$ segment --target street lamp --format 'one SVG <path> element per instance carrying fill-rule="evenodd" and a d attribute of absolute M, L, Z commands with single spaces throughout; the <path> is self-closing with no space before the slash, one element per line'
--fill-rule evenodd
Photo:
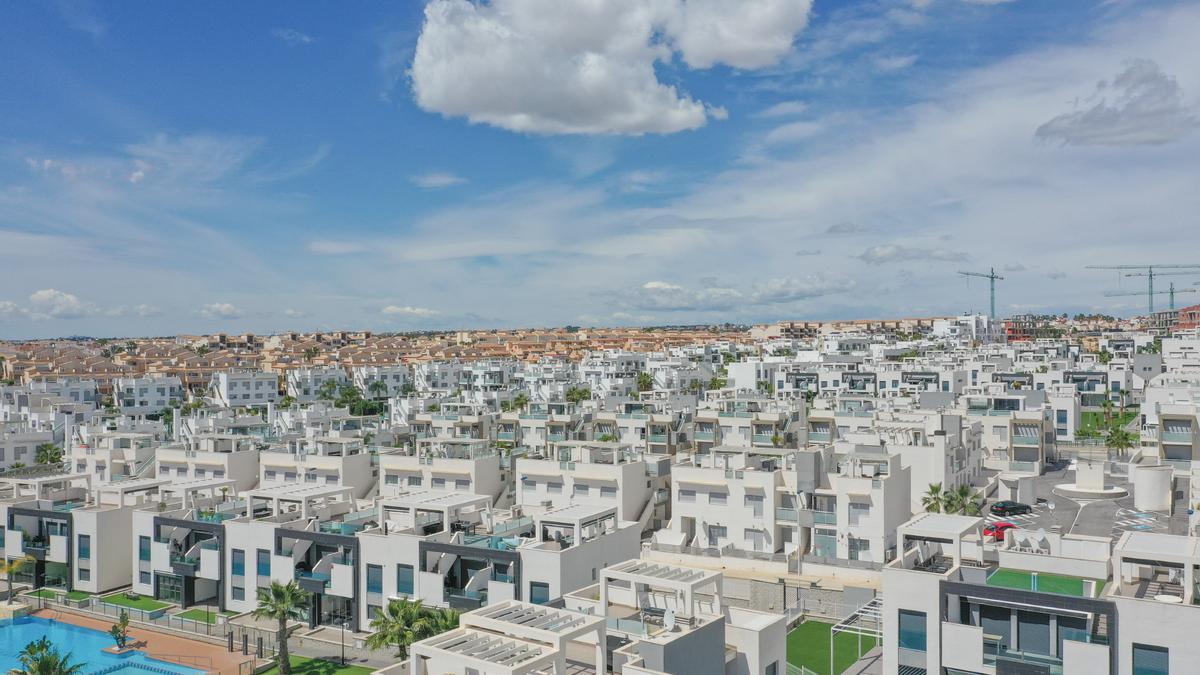
<path fill-rule="evenodd" d="M 343 620 L 340 625 L 342 629 L 341 638 L 341 662 L 343 667 L 347 666 L 346 665 L 345 646 L 345 632 L 348 625 L 348 621 Z"/>

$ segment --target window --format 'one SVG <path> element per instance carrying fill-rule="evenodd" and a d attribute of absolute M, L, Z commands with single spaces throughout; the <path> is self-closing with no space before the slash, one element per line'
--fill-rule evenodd
<path fill-rule="evenodd" d="M 1169 653 L 1167 648 L 1134 643 L 1132 647 L 1133 655 L 1133 675 L 1168 675 L 1169 671 L 1168 662 Z"/>
<path fill-rule="evenodd" d="M 678 493 L 678 501 L 682 503 L 694 503 L 696 500 L 696 490 L 690 490 L 680 489 Z"/>
<path fill-rule="evenodd" d="M 550 493 L 561 494 L 563 490 L 563 484 L 560 482 L 547 482 L 547 491 Z"/>
<path fill-rule="evenodd" d="M 764 675 L 778 675 L 778 662 L 772 662 L 768 664 L 764 672 Z"/>
<path fill-rule="evenodd" d="M 573 495 L 579 497 L 587 497 L 589 494 L 589 486 L 580 484 L 575 484 L 573 487 Z"/>
<path fill-rule="evenodd" d="M 536 604 L 545 604 L 549 603 L 550 599 L 549 587 L 548 583 L 540 582 L 530 582 L 529 602 Z"/>
<path fill-rule="evenodd" d="M 727 504 L 727 493 L 723 492 L 715 491 L 708 493 L 708 503 L 711 505 L 723 505 Z"/>
<path fill-rule="evenodd" d="M 231 587 L 231 593 L 232 599 L 237 600 L 245 600 L 245 591 L 244 587 L 235 585 Z"/>
<path fill-rule="evenodd" d="M 708 537 L 710 545 L 715 545 L 722 539 L 727 538 L 727 527 L 719 525 L 708 525 Z"/>
<path fill-rule="evenodd" d="M 366 577 L 367 593 L 382 594 L 382 566 L 368 564 Z"/>
<path fill-rule="evenodd" d="M 522 490 L 526 492 L 531 492 L 536 490 L 536 481 L 527 477 L 522 477 Z"/>
<path fill-rule="evenodd" d="M 446 479 L 436 477 L 432 479 L 432 487 L 435 489 L 445 489 Z"/>
<path fill-rule="evenodd" d="M 241 576 L 245 574 L 245 554 L 244 550 L 238 549 L 231 549 L 231 573 L 235 576 Z"/>
<path fill-rule="evenodd" d="M 270 551 L 263 549 L 257 549 L 256 570 L 258 576 L 265 576 L 269 577 L 271 572 L 271 568 Z"/>
<path fill-rule="evenodd" d="M 407 482 L 409 486 L 421 486 L 424 479 L 420 476 L 409 476 Z"/>
<path fill-rule="evenodd" d="M 764 495 L 744 495 L 744 507 L 751 509 L 754 517 L 759 517 L 760 519 L 763 515 L 764 499 Z"/>
<path fill-rule="evenodd" d="M 148 561 L 151 559 L 150 544 L 151 539 L 147 536 L 139 536 L 138 551 L 138 557 L 139 561 Z"/>
<path fill-rule="evenodd" d="M 455 490 L 466 491 L 470 490 L 470 479 L 456 479 L 455 484 Z"/>
<path fill-rule="evenodd" d="M 79 534 L 77 538 L 78 542 L 78 560 L 90 560 L 90 535 Z"/>
<path fill-rule="evenodd" d="M 922 652 L 926 651 L 926 613 L 907 610 L 899 610 L 899 648 Z"/>
<path fill-rule="evenodd" d="M 406 594 L 411 595 L 414 591 L 414 586 L 413 582 L 414 576 L 413 566 L 409 565 L 399 564 L 397 567 L 397 592 L 400 594 Z"/>
<path fill-rule="evenodd" d="M 147 571 L 139 571 L 139 583 L 148 585 L 152 583 L 152 577 L 151 572 Z"/>
<path fill-rule="evenodd" d="M 385 485 L 397 485 L 399 480 L 399 476 L 389 474 L 385 476 Z"/>
<path fill-rule="evenodd" d="M 81 581 L 90 581 L 90 569 L 86 568 L 78 568 L 78 579 Z"/>
<path fill-rule="evenodd" d="M 601 486 L 600 493 L 601 498 L 611 499 L 615 499 L 617 496 L 617 490 L 615 486 Z"/>

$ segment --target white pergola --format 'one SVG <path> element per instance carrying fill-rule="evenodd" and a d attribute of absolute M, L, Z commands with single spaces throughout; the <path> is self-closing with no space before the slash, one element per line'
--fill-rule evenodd
<path fill-rule="evenodd" d="M 323 485 L 315 484 L 288 484 L 251 490 L 246 493 L 248 513 L 253 514 L 255 500 L 269 502 L 273 516 L 281 514 L 283 504 L 298 504 L 302 519 L 312 518 L 311 508 L 316 504 L 324 504 L 337 501 L 344 501 L 354 505 L 354 488 L 346 486 Z"/>
<path fill-rule="evenodd" d="M 857 655 L 860 660 L 862 656 L 862 636 L 874 637 L 876 645 L 882 645 L 882 597 L 876 596 L 834 625 L 830 631 L 830 667 L 829 672 L 834 672 L 835 648 L 835 636 L 841 633 L 845 633 L 857 635 Z"/>
<path fill-rule="evenodd" d="M 599 607 L 601 616 L 607 616 L 610 583 L 615 580 L 630 583 L 635 599 L 639 597 L 637 586 L 669 590 L 682 595 L 686 615 L 692 617 L 697 615 L 695 596 L 700 589 L 713 586 L 713 613 L 720 613 L 723 599 L 723 576 L 721 572 L 676 566 L 634 559 L 601 570 L 599 574 Z"/>
<path fill-rule="evenodd" d="M 948 546 L 955 567 L 960 565 L 962 560 L 962 541 L 968 534 L 975 533 L 978 539 L 982 541 L 983 518 L 970 516 L 936 513 L 926 513 L 905 523 L 897 528 L 898 550 L 902 556 L 906 552 L 910 541 L 931 543 Z"/>
<path fill-rule="evenodd" d="M 66 489 L 72 487 L 74 482 L 81 481 L 86 483 L 85 489 L 90 491 L 92 483 L 92 475 L 86 472 L 27 472 L 23 470 L 18 470 L 0 476 L 0 488 L 11 487 L 13 500 L 23 497 L 31 499 L 51 499 L 54 491 Z"/>
<path fill-rule="evenodd" d="M 404 493 L 378 500 L 378 518 L 381 525 L 389 519 L 389 514 L 399 512 L 408 514 L 407 518 L 401 521 L 401 527 L 416 527 L 418 523 L 417 513 L 436 513 L 442 522 L 443 531 L 449 531 L 451 521 L 461 520 L 465 515 L 490 513 L 491 498 L 484 495 L 438 490 L 422 490 Z"/>
<path fill-rule="evenodd" d="M 554 667 L 557 657 L 556 650 L 546 645 L 469 628 L 461 627 L 452 631 L 415 643 L 411 648 L 410 668 L 411 675 L 439 675 L 446 672 L 464 672 L 470 669 L 478 672 L 499 675 L 522 675 L 539 672 L 548 667 Z"/>
<path fill-rule="evenodd" d="M 603 617 L 516 601 L 504 601 L 461 615 L 460 622 L 463 627 L 478 629 L 548 645 L 557 651 L 553 669 L 556 675 L 566 673 L 567 642 L 595 633 L 595 673 L 604 673 L 606 669 L 606 622 Z"/>

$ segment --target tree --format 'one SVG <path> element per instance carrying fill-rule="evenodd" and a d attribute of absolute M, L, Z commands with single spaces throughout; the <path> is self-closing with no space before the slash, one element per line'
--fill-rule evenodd
<path fill-rule="evenodd" d="M 16 558 L 0 562 L 0 569 L 4 572 L 7 584 L 7 594 L 8 602 L 12 603 L 13 593 L 13 576 L 20 572 L 26 564 L 36 561 L 32 556 L 27 555 L 21 558 Z"/>
<path fill-rule="evenodd" d="M 652 376 L 647 372 L 640 372 L 637 376 L 637 385 L 638 391 L 648 391 L 654 388 L 654 382 Z"/>
<path fill-rule="evenodd" d="M 614 434 L 608 433 L 604 433 L 597 437 L 597 442 L 616 442 L 618 439 Z"/>
<path fill-rule="evenodd" d="M 578 387 L 572 386 L 566 392 L 565 397 L 568 402 L 577 404 L 590 399 L 591 397 L 591 392 L 589 388 L 585 387 Z"/>
<path fill-rule="evenodd" d="M 941 513 L 945 508 L 948 495 L 942 491 L 942 483 L 931 483 L 926 493 L 921 499 L 922 504 L 925 508 L 926 512 L 933 513 Z"/>
<path fill-rule="evenodd" d="M 1129 395 L 1129 391 L 1123 388 L 1119 390 L 1119 399 L 1120 415 L 1123 419 L 1125 413 L 1127 398 Z"/>
<path fill-rule="evenodd" d="M 52 443 L 44 443 L 36 446 L 35 453 L 35 463 L 41 465 L 59 464 L 62 460 L 63 452 L 59 447 Z"/>
<path fill-rule="evenodd" d="M 1111 425 L 1112 421 L 1112 410 L 1113 406 L 1111 400 L 1105 400 L 1102 404 L 1106 426 Z"/>
<path fill-rule="evenodd" d="M 1109 430 L 1104 443 L 1111 449 L 1123 452 L 1136 446 L 1140 443 L 1140 439 L 1132 432 L 1120 427 L 1116 427 Z"/>
<path fill-rule="evenodd" d="M 113 638 L 118 650 L 124 649 L 129 640 L 128 628 L 129 626 L 129 617 L 127 611 L 121 610 L 117 623 L 113 624 L 109 629 L 109 633 Z"/>
<path fill-rule="evenodd" d="M 316 347 L 309 347 L 304 350 L 304 358 L 309 362 L 313 361 L 320 353 L 320 349 Z"/>
<path fill-rule="evenodd" d="M 20 652 L 19 657 L 22 667 L 17 671 L 23 675 L 75 675 L 83 670 L 85 664 L 79 663 L 73 663 L 68 655 L 63 655 L 50 642 L 45 636 L 36 641 L 31 642 Z"/>
<path fill-rule="evenodd" d="M 280 406 L 284 408 L 289 408 L 295 404 L 296 400 L 293 396 L 289 395 L 285 395 L 280 401 Z"/>
<path fill-rule="evenodd" d="M 419 600 L 398 599 L 391 600 L 382 608 L 378 609 L 370 624 L 374 632 L 367 638 L 366 645 L 373 650 L 396 647 L 398 658 L 405 659 L 412 644 L 421 640 L 456 628 L 459 623 L 458 613 L 452 609 L 441 610 L 424 607 Z"/>
<path fill-rule="evenodd" d="M 1109 364 L 1113 357 L 1111 353 L 1106 349 L 1102 349 L 1098 355 L 1098 360 L 1100 364 L 1105 365 Z"/>
<path fill-rule="evenodd" d="M 272 581 L 270 587 L 258 589 L 257 606 L 253 612 L 254 617 L 260 619 L 274 619 L 277 623 L 276 639 L 278 646 L 278 667 L 281 675 L 290 675 L 291 671 L 288 649 L 288 620 L 301 620 L 309 601 L 308 593 L 301 589 L 294 580 L 284 584 Z"/>
<path fill-rule="evenodd" d="M 388 390 L 386 383 L 381 380 L 373 380 L 368 386 L 368 392 L 372 394 L 376 398 L 386 398 Z"/>
<path fill-rule="evenodd" d="M 983 503 L 968 485 L 963 484 L 946 494 L 944 498 L 944 512 L 948 513 L 975 516 L 979 515 L 983 508 Z"/>
<path fill-rule="evenodd" d="M 405 382 L 401 387 L 401 394 L 407 396 L 411 396 L 417 392 L 415 385 L 410 382 Z"/>
<path fill-rule="evenodd" d="M 336 398 L 338 394 L 338 383 L 334 380 L 325 380 L 317 390 L 318 398 L 326 400 L 332 400 Z"/>
<path fill-rule="evenodd" d="M 783 443 L 783 437 L 778 434 L 773 434 L 771 437 L 771 442 L 774 447 L 780 447 Z"/>
<path fill-rule="evenodd" d="M 529 403 L 529 397 L 524 393 L 519 393 L 512 399 L 512 407 L 517 410 L 523 410 Z"/>

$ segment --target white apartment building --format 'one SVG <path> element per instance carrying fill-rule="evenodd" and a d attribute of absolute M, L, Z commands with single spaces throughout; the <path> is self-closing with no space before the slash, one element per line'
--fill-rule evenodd
<path fill-rule="evenodd" d="M 457 388 L 463 367 L 463 363 L 456 361 L 430 361 L 411 364 L 412 380 L 418 392 L 427 394 L 436 393 L 448 393 Z"/>
<path fill-rule="evenodd" d="M 185 393 L 180 379 L 176 376 L 160 375 L 149 375 L 142 377 L 121 377 L 116 379 L 113 386 L 114 403 L 124 415 L 142 415 L 159 413 L 165 408 L 178 406 L 184 401 Z"/>
<path fill-rule="evenodd" d="M 339 388 L 351 384 L 350 379 L 343 368 L 336 366 L 318 366 L 293 369 L 287 371 L 285 377 L 285 393 L 296 401 L 303 403 L 311 402 L 319 399 L 324 387 L 331 382 Z"/>
<path fill-rule="evenodd" d="M 585 426 L 591 416 L 575 404 L 561 401 L 549 402 L 532 402 L 522 411 L 501 412 L 496 428 L 496 441 L 526 447 L 539 452 L 546 452 L 550 444 L 570 440 L 580 440 L 584 434 Z"/>
<path fill-rule="evenodd" d="M 448 438 L 427 438 L 418 440 L 412 450 L 396 450 L 379 453 L 379 495 L 385 497 L 392 497 L 404 492 L 431 490 L 442 492 L 459 492 L 490 497 L 489 505 L 496 505 L 503 495 L 508 483 L 501 465 L 501 455 L 487 440 Z"/>
<path fill-rule="evenodd" d="M 409 366 L 402 364 L 392 365 L 369 365 L 355 366 L 350 369 L 351 382 L 367 398 L 391 398 L 406 393 L 406 386 L 412 386 L 412 379 Z"/>
<path fill-rule="evenodd" d="M 624 401 L 616 411 L 600 410 L 592 414 L 590 433 L 591 439 L 626 444 L 636 450 L 654 454 L 669 455 L 688 448 L 689 440 L 685 423 L 690 421 L 690 417 L 682 412 L 673 410 L 664 402 L 645 400 Z"/>
<path fill-rule="evenodd" d="M 259 455 L 259 486 L 264 487 L 285 487 L 291 485 L 314 485 L 335 486 L 349 489 L 355 497 L 365 497 L 375 485 L 370 455 L 366 450 L 361 437 L 313 436 L 288 441 L 286 445 L 270 447 Z"/>
<path fill-rule="evenodd" d="M 613 396 L 628 396 L 638 392 L 637 381 L 638 375 L 646 370 L 647 356 L 642 353 L 609 350 L 589 354 L 577 365 L 578 378 L 591 391 L 593 398 L 605 398 Z"/>
<path fill-rule="evenodd" d="M 51 430 L 34 430 L 26 422 L 5 422 L 0 424 L 0 469 L 10 470 L 15 464 L 30 465 L 35 463 L 36 453 L 36 448 L 40 445 L 48 443 L 56 443 L 56 434 Z"/>
<path fill-rule="evenodd" d="M 582 441 L 566 441 L 553 444 L 549 456 L 531 455 L 515 459 L 513 471 L 517 488 L 515 501 L 526 511 L 540 509 L 560 509 L 579 504 L 603 507 L 616 507 L 618 520 L 635 521 L 647 527 L 655 509 L 655 490 L 659 479 L 660 461 L 648 461 L 641 453 L 634 452 L 628 445 L 614 442 Z"/>
<path fill-rule="evenodd" d="M 803 401 L 781 401 L 759 398 L 741 391 L 721 390 L 707 392 L 705 399 L 695 411 L 693 435 L 697 451 L 703 453 L 715 446 L 722 445 L 745 447 L 798 447 L 804 444 L 807 432 L 806 411 Z"/>
<path fill-rule="evenodd" d="M 259 480 L 259 468 L 260 446 L 252 437 L 217 434 L 200 434 L 183 442 L 160 446 L 155 450 L 156 476 L 160 478 L 173 478 L 178 481 L 218 479 L 231 479 L 238 491 L 249 489 L 257 485 Z"/>
<path fill-rule="evenodd" d="M 71 443 L 64 454 L 64 464 L 76 473 L 86 473 L 92 476 L 98 484 L 135 477 L 152 469 L 155 462 L 155 449 L 158 444 L 154 434 L 145 432 L 116 431 L 90 433 L 86 443 Z"/>
<path fill-rule="evenodd" d="M 214 374 L 209 387 L 209 394 L 214 404 L 225 407 L 262 407 L 279 402 L 279 385 L 277 373 L 252 370 L 231 370 Z"/>

